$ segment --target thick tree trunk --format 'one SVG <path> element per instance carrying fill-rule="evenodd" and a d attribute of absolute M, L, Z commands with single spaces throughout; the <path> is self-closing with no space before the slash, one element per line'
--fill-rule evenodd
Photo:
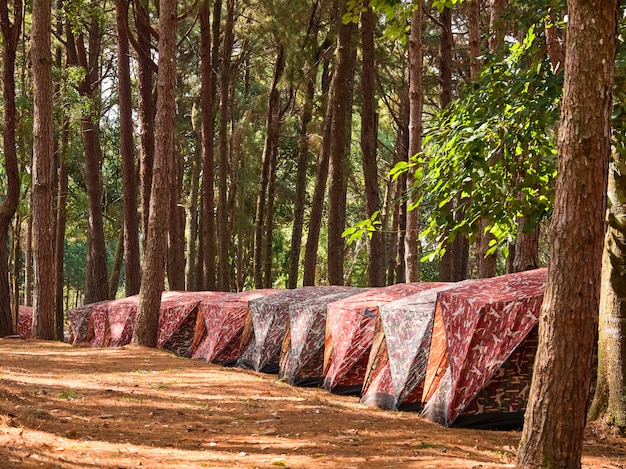
<path fill-rule="evenodd" d="M 201 249 L 202 253 L 202 289 L 216 290 L 215 238 L 214 161 L 214 106 L 215 88 L 214 71 L 212 67 L 213 58 L 211 52 L 211 32 L 209 18 L 209 0 L 204 0 L 200 3 L 201 47 L 201 59 L 202 81 L 201 85 L 202 127 L 202 227 Z M 219 31 L 219 13 L 214 20 Z"/>
<path fill-rule="evenodd" d="M 174 135 L 176 84 L 176 25 L 177 21 L 176 0 L 161 0 L 159 24 L 159 70 L 157 82 L 157 113 L 156 118 L 157 142 L 154 163 L 154 172 L 148 231 L 148 248 L 144 254 L 142 266 L 143 276 L 140 291 L 140 296 L 132 343 L 136 345 L 155 347 L 157 338 L 160 303 L 164 280 L 168 226 L 162 221 L 168 219 L 169 204 L 171 187 L 170 178 L 174 171 Z"/>
<path fill-rule="evenodd" d="M 540 232 L 538 224 L 528 234 L 524 231 L 529 219 L 527 215 L 517 221 L 518 226 L 514 252 L 513 267 L 513 272 L 519 272 L 538 268 L 539 264 L 539 255 L 538 251 L 539 237 Z"/>
<path fill-rule="evenodd" d="M 552 221 L 552 238 L 548 276 L 539 329 L 539 342 L 525 423 L 517 458 L 518 467 L 578 468 L 580 464 L 588 400 L 591 385 L 592 363 L 597 330 L 608 166 L 611 149 L 610 137 L 616 38 L 616 15 L 617 1 L 572 1 L 568 2 L 568 30 L 567 34 L 564 89 L 558 142 L 559 162 L 554 211 Z"/>
<path fill-rule="evenodd" d="M 603 255 L 599 326 L 598 371 L 594 398 L 588 415 L 593 420 L 603 417 L 605 422 L 616 427 L 623 434 L 626 430 L 626 385 L 625 381 L 626 351 L 626 277 L 622 274 L 626 269 L 626 198 L 621 188 L 625 187 L 626 177 L 617 167 L 623 167 L 624 161 L 617 155 L 613 155 L 616 160 L 610 165 L 608 185 L 608 198 L 609 204 L 607 229 Z"/>
<path fill-rule="evenodd" d="M 346 5 L 342 3 L 340 10 L 337 47 L 336 66 L 336 72 L 333 81 L 333 92 L 329 104 L 332 108 L 332 121 L 330 135 L 329 160 L 328 219 L 328 282 L 332 285 L 344 285 L 344 254 L 345 244 L 341 235 L 345 229 L 346 209 L 346 176 L 347 142 L 350 137 L 350 130 L 347 124 L 351 111 L 353 77 L 355 56 L 356 49 L 353 43 L 353 37 L 356 26 L 352 23 L 344 24 L 341 20 L 346 10 Z"/>
<path fill-rule="evenodd" d="M 118 82 L 119 104 L 120 134 L 120 150 L 122 161 L 122 172 L 124 203 L 124 241 L 125 281 L 125 296 L 132 296 L 139 292 L 141 277 L 140 270 L 139 235 L 136 168 L 133 135 L 133 115 L 131 89 L 129 40 L 127 34 L 127 24 L 128 4 L 127 0 L 116 0 L 117 39 L 118 47 Z"/>
<path fill-rule="evenodd" d="M 422 110 L 423 106 L 422 89 L 422 34 L 421 29 L 423 4 L 420 0 L 411 20 L 411 30 L 409 40 L 409 110 L 410 108 L 408 158 L 418 155 L 422 149 Z M 406 232 L 404 240 L 405 252 L 404 252 L 406 275 L 405 282 L 415 282 L 419 280 L 420 247 L 419 238 L 419 212 L 417 207 L 406 212 Z M 415 167 L 408 171 L 406 182 L 407 189 L 412 188 L 415 183 Z"/>
<path fill-rule="evenodd" d="M 362 56 L 362 79 L 361 144 L 366 203 L 366 215 L 368 219 L 381 210 L 379 193 L 377 154 L 378 133 L 375 93 L 376 66 L 375 61 L 374 32 L 375 19 L 369 0 L 364 0 L 364 10 L 361 14 Z M 373 233 L 371 238 L 367 237 L 368 263 L 368 286 L 384 286 L 384 256 L 383 233 L 378 230 Z"/>
<path fill-rule="evenodd" d="M 312 286 L 316 284 L 316 278 L 317 254 L 321 227 L 329 165 L 330 141 L 330 132 L 332 120 L 333 107 L 329 104 L 333 100 L 334 86 L 328 80 L 328 74 L 324 73 L 322 79 L 322 109 L 325 109 L 325 115 L 322 134 L 322 145 L 318 156 L 317 167 L 313 196 L 311 202 L 311 210 L 305 250 L 303 281 L 303 286 Z M 329 63 L 328 60 L 325 64 L 324 72 L 329 71 Z M 333 71 L 333 83 L 336 71 Z M 332 87 L 332 91 L 328 90 Z"/>
<path fill-rule="evenodd" d="M 0 206 L 0 338 L 12 333 L 12 319 L 11 300 L 9 280 L 9 249 L 8 238 L 11 221 L 16 211 L 19 202 L 20 184 L 16 146 L 15 70 L 16 52 L 21 30 L 23 9 L 21 0 L 13 0 L 13 21 L 10 20 L 7 2 L 0 5 L 0 28 L 3 36 L 2 51 L 3 99 L 3 133 L 4 167 L 6 174 L 7 182 L 5 198 Z"/>
<path fill-rule="evenodd" d="M 278 86 L 285 68 L 284 46 L 279 44 L 269 96 L 266 123 L 266 135 L 261 165 L 262 167 L 259 189 L 257 196 L 255 223 L 254 250 L 254 282 L 255 288 L 262 288 L 263 283 L 263 234 L 268 231 L 266 221 L 269 217 L 269 213 L 266 214 L 266 207 L 268 187 L 270 179 L 270 171 L 273 161 L 276 157 L 276 152 L 278 144 L 280 123 L 279 119 L 280 109 L 280 95 Z M 270 261 L 270 271 L 271 269 L 271 258 Z"/>
<path fill-rule="evenodd" d="M 228 135 L 230 98 L 231 58 L 234 39 L 234 14 L 235 0 L 227 0 L 227 11 L 224 31 L 220 96 L 219 139 L 219 192 L 217 216 L 218 244 L 218 288 L 222 291 L 228 291 L 230 278 L 229 271 L 229 254 L 228 223 L 227 190 L 229 167 Z"/>
<path fill-rule="evenodd" d="M 55 337 L 54 316 L 54 301 L 55 297 L 54 278 L 54 227 L 53 209 L 54 151 L 52 69 L 52 62 L 50 54 L 51 36 L 51 0 L 33 0 L 33 10 L 38 13 L 32 17 L 31 45 L 31 57 L 33 77 L 33 154 L 32 177 L 32 199 L 34 251 L 34 303 L 32 335 L 36 338 L 51 340 Z"/>
<path fill-rule="evenodd" d="M 31 192 L 29 203 L 30 211 L 27 217 L 27 224 L 25 240 L 24 255 L 25 259 L 24 274 L 24 304 L 28 306 L 33 306 L 33 281 L 34 277 L 33 254 L 32 245 L 33 247 L 33 207 L 32 190 Z"/>

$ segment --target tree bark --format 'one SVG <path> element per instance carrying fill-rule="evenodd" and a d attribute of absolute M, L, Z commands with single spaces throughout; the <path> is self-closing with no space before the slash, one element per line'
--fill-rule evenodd
<path fill-rule="evenodd" d="M 608 216 L 603 255 L 599 324 L 598 371 L 594 398 L 589 413 L 589 418 L 593 420 L 603 417 L 605 422 L 616 427 L 620 433 L 626 432 L 626 385 L 625 381 L 626 351 L 626 279 L 623 274 L 626 268 L 626 197 L 621 188 L 625 187 L 626 179 L 624 160 L 618 155 L 614 154 L 614 159 L 609 169 L 608 190 Z"/>
<path fill-rule="evenodd" d="M 139 125 L 141 209 L 143 238 L 142 240 L 144 251 L 147 244 L 149 212 L 155 148 L 153 89 L 153 71 L 151 31 L 150 17 L 148 9 L 150 3 L 146 0 L 133 0 L 135 5 L 135 25 L 137 32 L 137 43 L 136 47 L 137 57 L 137 85 L 138 89 L 137 104 L 137 110 Z"/>
<path fill-rule="evenodd" d="M 85 77 L 78 87 L 80 95 L 90 101 L 92 105 L 81 117 L 81 126 L 83 145 L 85 156 L 85 181 L 88 203 L 88 247 L 89 251 L 87 280 L 85 290 L 85 302 L 91 303 L 108 299 L 108 282 L 104 228 L 102 196 L 103 191 L 102 182 L 102 150 L 100 145 L 99 108 L 98 102 L 99 76 L 100 31 L 97 17 L 93 15 L 89 26 L 88 43 L 86 48 L 83 32 L 76 39 L 70 24 L 66 26 L 68 53 L 68 63 L 82 67 L 85 71 Z"/>
<path fill-rule="evenodd" d="M 235 0 L 226 0 L 227 10 L 224 32 L 222 60 L 222 68 L 220 92 L 219 142 L 219 193 L 217 215 L 218 243 L 218 286 L 221 291 L 228 291 L 230 278 L 229 271 L 229 254 L 228 223 L 227 188 L 229 169 L 228 133 L 230 97 L 231 58 L 234 40 L 234 14 Z"/>
<path fill-rule="evenodd" d="M 480 0 L 468 0 L 466 3 L 466 8 L 468 19 L 468 34 L 470 70 L 470 76 L 471 80 L 475 80 L 478 76 L 482 65 L 479 57 L 481 56 L 480 49 Z"/>
<path fill-rule="evenodd" d="M 201 245 L 203 272 L 202 284 L 204 289 L 216 290 L 215 239 L 214 160 L 214 99 L 215 95 L 214 84 L 214 72 L 212 68 L 211 37 L 211 28 L 209 18 L 209 0 L 203 0 L 200 4 L 201 46 L 201 61 L 202 81 L 201 85 L 202 127 L 202 233 Z M 219 30 L 219 18 L 214 18 Z"/>
<path fill-rule="evenodd" d="M 616 1 L 587 1 L 573 0 L 568 3 L 568 29 L 566 46 L 565 79 L 558 142 L 559 164 L 553 217 L 549 269 L 539 328 L 539 346 L 536 357 L 525 423 L 517 458 L 517 467 L 533 467 L 576 468 L 581 466 L 581 455 L 597 331 L 608 165 L 611 149 L 610 138 L 616 38 Z"/>
<path fill-rule="evenodd" d="M 408 159 L 422 152 L 422 110 L 423 106 L 422 89 L 422 35 L 421 31 L 423 6 L 422 1 L 418 1 L 418 8 L 414 11 L 411 21 L 411 28 L 409 40 L 409 110 L 410 108 Z M 412 210 L 408 210 L 406 214 L 406 232 L 404 240 L 405 252 L 404 252 L 406 275 L 405 282 L 415 282 L 419 280 L 420 247 L 419 236 L 419 212 L 417 206 Z M 415 168 L 411 168 L 407 174 L 407 190 L 415 185 Z"/>
<path fill-rule="evenodd" d="M 439 45 L 439 74 L 438 78 L 439 86 L 439 99 L 440 109 L 445 109 L 450 103 L 452 99 L 452 49 L 453 45 L 452 24 L 452 14 L 451 9 L 446 7 L 440 14 L 439 19 L 440 38 Z M 440 258 L 439 269 L 439 281 L 452 281 L 453 277 L 455 256 L 454 247 L 454 242 L 445 244 L 445 254 Z M 454 202 L 452 201 L 445 205 L 451 216 L 453 216 Z"/>
<path fill-rule="evenodd" d="M 340 8 L 336 60 L 336 71 L 333 80 L 333 91 L 329 105 L 332 107 L 332 122 L 330 132 L 328 198 L 328 282 L 332 285 L 344 285 L 344 241 L 341 235 L 345 229 L 346 209 L 346 178 L 345 167 L 348 156 L 346 143 L 351 136 L 347 124 L 351 111 L 352 77 L 356 50 L 353 44 L 353 33 L 356 26 L 352 23 L 344 24 L 341 20 L 346 11 L 346 5 L 342 3 Z"/>
<path fill-rule="evenodd" d="M 176 25 L 177 21 L 176 0 L 161 0 L 160 5 L 159 30 L 159 70 L 157 82 L 157 113 L 156 117 L 157 143 L 155 147 L 154 172 L 148 230 L 148 248 L 144 254 L 142 266 L 143 276 L 140 291 L 140 297 L 132 341 L 134 345 L 155 347 L 157 338 L 160 303 L 164 280 L 168 225 L 162 222 L 168 218 L 171 183 L 169 179 L 174 171 L 174 135 L 176 84 Z"/>
<path fill-rule="evenodd" d="M 305 250 L 303 281 L 303 286 L 312 286 L 316 284 L 316 278 L 317 255 L 324 203 L 328 174 L 330 146 L 330 133 L 333 109 L 330 103 L 333 99 L 334 87 L 328 78 L 328 73 L 323 73 L 322 80 L 322 109 L 325 109 L 325 115 L 322 134 L 322 145 L 318 156 L 317 167 L 313 196 L 311 202 L 311 210 Z M 328 72 L 329 68 L 329 61 L 325 61 L 325 65 L 324 72 Z M 333 81 L 336 71 L 332 71 Z"/>
<path fill-rule="evenodd" d="M 55 299 L 55 328 L 57 340 L 64 340 L 64 310 L 63 306 L 64 284 L 64 266 L 65 236 L 67 217 L 67 196 L 69 179 L 68 168 L 66 161 L 69 142 L 69 121 L 67 117 L 64 117 L 63 125 L 61 131 L 61 143 L 59 151 L 59 166 L 56 221 L 55 248 L 55 288 L 56 292 Z"/>
<path fill-rule="evenodd" d="M 169 227 L 168 240 L 167 269 L 168 286 L 170 290 L 185 291 L 185 208 L 183 204 L 182 189 L 183 167 L 182 156 L 174 144 L 173 163 L 173 172 L 170 177 L 170 182 L 171 186 L 170 195 Z"/>
<path fill-rule="evenodd" d="M 280 111 L 280 95 L 278 87 L 286 65 L 283 45 L 279 44 L 269 96 L 266 123 L 266 135 L 261 165 L 262 165 L 260 184 L 257 196 L 255 223 L 254 250 L 254 282 L 255 288 L 263 288 L 263 233 L 268 231 L 266 221 L 269 217 L 269 212 L 266 216 L 266 207 L 268 187 L 272 163 L 275 158 L 278 144 L 280 123 L 279 117 Z M 271 269 L 271 258 L 270 261 L 270 271 Z"/>
<path fill-rule="evenodd" d="M 133 136 L 133 116 L 130 71 L 130 53 L 127 29 L 128 0 L 116 0 L 116 14 L 118 57 L 117 61 L 118 67 L 119 116 L 120 122 L 120 150 L 122 162 L 122 166 L 124 225 L 124 239 L 125 283 L 125 296 L 131 296 L 139 293 L 141 278 L 140 269 L 138 212 L 137 199 L 137 185 L 135 156 Z"/>
<path fill-rule="evenodd" d="M 20 183 L 16 145 L 15 71 L 16 53 L 21 30 L 23 9 L 21 0 L 13 0 L 13 21 L 10 20 L 7 1 L 0 5 L 0 28 L 3 37 L 2 50 L 3 100 L 3 133 L 4 167 L 7 179 L 6 195 L 0 206 L 0 338 L 12 333 L 12 322 L 11 298 L 9 280 L 9 248 L 8 239 L 10 226 L 18 205 L 20 192 Z"/>
<path fill-rule="evenodd" d="M 369 4 L 369 0 L 364 0 L 364 10 L 361 14 L 362 60 L 362 75 L 361 79 L 362 91 L 361 132 L 361 145 L 366 203 L 366 215 L 368 219 L 381 210 L 379 192 L 377 156 L 378 131 L 375 95 L 375 86 L 376 72 L 374 38 L 374 28 L 375 20 L 373 11 Z M 368 265 L 368 286 L 384 286 L 384 254 L 383 233 L 376 229 L 371 238 L 367 237 Z"/>
<path fill-rule="evenodd" d="M 119 233 L 116 242 L 116 248 L 112 265 L 110 277 L 108 283 L 108 298 L 112 299 L 116 298 L 118 288 L 121 275 L 121 269 L 123 260 L 124 244 L 124 230 L 122 229 Z"/>
<path fill-rule="evenodd" d="M 298 284 L 298 279 L 303 228 L 307 180 L 307 170 L 309 158 L 309 145 L 308 128 L 313 116 L 313 102 L 315 95 L 315 86 L 317 78 L 317 67 L 314 67 L 307 78 L 307 87 L 305 101 L 302 111 L 301 118 L 301 124 L 299 138 L 297 171 L 296 178 L 296 187 L 294 205 L 294 217 L 292 229 L 289 266 L 288 281 L 287 287 L 291 289 L 296 288 Z M 316 58 L 316 63 L 319 59 L 319 52 Z"/>
<path fill-rule="evenodd" d="M 34 252 L 34 305 L 32 334 L 34 338 L 51 340 L 55 337 L 54 316 L 54 301 L 55 297 L 54 278 L 54 237 L 53 228 L 54 224 L 53 211 L 54 153 L 52 69 L 51 47 L 51 0 L 33 0 L 33 12 L 31 38 L 31 56 L 33 76 L 33 155 L 32 178 L 32 197 Z"/>

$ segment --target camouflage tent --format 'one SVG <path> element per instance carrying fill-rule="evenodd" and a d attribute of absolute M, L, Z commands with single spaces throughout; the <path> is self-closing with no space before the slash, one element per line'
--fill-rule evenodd
<path fill-rule="evenodd" d="M 365 379 L 361 403 L 386 409 L 416 410 L 420 409 L 425 374 L 433 327 L 436 300 L 439 291 L 457 287 L 459 283 L 453 283 L 424 291 L 381 306 L 376 326 L 376 330 Z"/>
<path fill-rule="evenodd" d="M 394 300 L 428 289 L 443 285 L 439 283 L 412 283 L 410 284 L 400 284 L 387 287 L 374 289 L 328 305 L 326 328 L 326 343 L 324 361 L 324 380 L 323 387 L 335 393 L 360 394 L 364 380 L 373 339 L 379 307 Z"/>
<path fill-rule="evenodd" d="M 88 332 L 84 341 L 89 343 L 95 347 L 112 347 L 125 345 L 130 343 L 132 336 L 139 298 L 139 296 L 135 295 L 130 297 L 98 303 L 93 305 L 91 309 L 91 313 L 88 319 Z"/>
<path fill-rule="evenodd" d="M 19 305 L 18 316 L 17 332 L 21 339 L 28 339 L 32 337 L 33 308 L 29 306 Z"/>
<path fill-rule="evenodd" d="M 254 299 L 249 302 L 248 313 L 244 330 L 242 337 L 241 350 L 237 363 L 240 367 L 268 373 L 277 373 L 282 343 L 286 331 L 288 319 L 288 309 L 293 304 L 298 304 L 308 299 L 346 290 L 348 287 L 322 286 L 316 287 L 305 287 L 289 290 L 285 290 L 263 298 Z"/>
<path fill-rule="evenodd" d="M 300 303 L 290 306 L 288 312 L 288 324 L 283 343 L 280 360 L 279 373 L 279 378 L 290 384 L 302 386 L 318 386 L 322 384 L 326 321 L 326 312 L 328 303 L 352 296 L 364 290 L 355 288 L 347 291 L 311 298 Z"/>
<path fill-rule="evenodd" d="M 506 428 L 521 426 L 526 405 L 537 343 L 537 327 L 546 279 L 546 269 L 539 269 L 478 281 L 440 292 L 437 301 L 432 339 L 424 385 L 424 416 L 443 425 L 466 426 L 488 428 Z"/>
<path fill-rule="evenodd" d="M 92 309 L 96 306 L 107 302 L 100 302 L 96 303 L 91 303 L 67 310 L 66 313 L 69 321 L 70 331 L 70 343 L 76 345 L 85 342 L 89 333 L 89 323 Z"/>
<path fill-rule="evenodd" d="M 200 301 L 193 344 L 191 350 L 192 358 L 225 365 L 234 365 L 239 353 L 243 331 L 245 324 L 249 301 L 257 298 L 261 298 L 276 292 L 276 290 L 254 290 L 238 293 L 229 294 Z"/>
<path fill-rule="evenodd" d="M 202 301 L 209 301 L 216 298 L 220 298 L 231 293 L 219 292 L 179 292 L 169 291 L 162 294 L 159 318 L 159 325 L 157 339 L 157 348 L 171 351 L 180 356 L 190 358 L 191 350 L 194 339 L 199 305 Z"/>

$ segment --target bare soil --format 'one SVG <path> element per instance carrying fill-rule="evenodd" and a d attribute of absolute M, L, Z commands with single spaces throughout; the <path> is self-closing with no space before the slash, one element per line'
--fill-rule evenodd
<path fill-rule="evenodd" d="M 520 433 L 448 429 L 427 421 L 412 413 L 382 411 L 359 405 L 358 398 L 332 395 L 320 389 L 296 388 L 277 381 L 275 376 L 222 367 L 177 357 L 158 350 L 128 347 L 113 349 L 76 348 L 62 343 L 0 339 L 0 468 L 229 468 L 233 467 L 252 468 L 488 468 L 513 467 Z M 585 441 L 583 468 L 626 468 L 626 441 L 589 427 Z"/>

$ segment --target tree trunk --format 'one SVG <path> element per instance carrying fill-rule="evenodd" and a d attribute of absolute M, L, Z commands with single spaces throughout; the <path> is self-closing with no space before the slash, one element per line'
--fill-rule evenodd
<path fill-rule="evenodd" d="M 267 231 L 266 220 L 269 216 L 265 209 L 270 173 L 272 162 L 275 158 L 278 144 L 280 123 L 279 119 L 280 109 L 280 95 L 278 87 L 286 65 L 283 45 L 279 44 L 269 96 L 266 123 L 266 135 L 261 165 L 262 165 L 260 184 L 257 196 L 255 223 L 254 250 L 254 282 L 255 288 L 262 288 L 263 282 L 263 233 Z"/>
<path fill-rule="evenodd" d="M 111 300 L 116 298 L 118 288 L 121 275 L 121 269 L 123 260 L 124 244 L 124 231 L 123 229 L 119 232 L 116 244 L 116 248 L 112 265 L 110 277 L 108 283 L 108 296 Z"/>
<path fill-rule="evenodd" d="M 21 0 L 13 0 L 13 22 L 10 21 L 7 1 L 0 6 L 0 28 L 3 36 L 2 51 L 3 101 L 3 130 L 4 168 L 7 178 L 6 195 L 0 207 L 0 338 L 12 333 L 12 319 L 11 300 L 9 280 L 9 251 L 8 239 L 11 222 L 18 206 L 20 191 L 20 183 L 16 145 L 15 72 L 16 52 L 21 30 L 23 9 Z"/>
<path fill-rule="evenodd" d="M 140 159 L 140 180 L 142 228 L 143 237 L 142 241 L 144 252 L 147 244 L 149 211 L 152 182 L 154 154 L 155 150 L 153 88 L 153 71 L 151 29 L 148 0 L 134 0 L 136 13 L 135 18 L 135 25 L 137 32 L 137 85 L 138 89 L 137 104 L 137 110 L 139 125 Z"/>
<path fill-rule="evenodd" d="M 116 0 L 116 13 L 118 56 L 117 62 L 118 68 L 119 115 L 120 123 L 120 150 L 122 162 L 122 166 L 124 221 L 124 239 L 125 283 L 125 296 L 131 296 L 139 293 L 141 278 L 140 269 L 138 212 L 137 201 L 137 186 L 133 131 L 133 115 L 131 89 L 129 40 L 127 34 L 127 24 L 128 4 L 127 0 Z"/>
<path fill-rule="evenodd" d="M 183 166 L 182 157 L 175 146 L 173 155 L 173 172 L 170 178 L 171 189 L 170 194 L 169 228 L 168 239 L 167 271 L 168 285 L 170 290 L 185 291 L 185 209 L 182 198 L 182 188 Z"/>
<path fill-rule="evenodd" d="M 423 106 L 422 89 L 422 35 L 421 31 L 423 6 L 422 1 L 418 1 L 418 8 L 414 11 L 411 21 L 411 29 L 409 41 L 409 105 L 410 113 L 408 159 L 422 152 L 422 110 Z M 406 274 L 405 282 L 415 282 L 419 280 L 420 247 L 419 238 L 419 212 L 417 206 L 412 210 L 408 210 L 406 214 L 406 232 L 404 241 L 405 249 L 404 253 Z M 415 168 L 411 168 L 407 175 L 407 190 L 415 185 Z"/>
<path fill-rule="evenodd" d="M 54 154 L 52 64 L 50 53 L 51 37 L 51 0 L 33 0 L 32 10 L 38 13 L 32 17 L 31 45 L 31 57 L 33 77 L 33 154 L 32 177 L 32 197 L 34 252 L 34 304 L 32 336 L 40 339 L 51 340 L 55 337 L 54 312 L 55 289 L 54 284 L 54 248 L 52 188 L 54 179 Z"/>
<path fill-rule="evenodd" d="M 27 216 L 27 227 L 25 241 L 24 255 L 25 259 L 24 274 L 24 304 L 28 306 L 33 306 L 33 281 L 34 277 L 33 254 L 32 245 L 33 247 L 33 204 L 32 191 L 31 191 L 29 203 L 29 212 Z"/>
<path fill-rule="evenodd" d="M 345 229 L 346 209 L 346 161 L 348 157 L 347 144 L 350 138 L 350 132 L 347 124 L 351 113 L 351 102 L 355 55 L 356 49 L 353 44 L 353 33 L 356 26 L 352 23 L 344 24 L 341 20 L 346 10 L 346 5 L 342 3 L 340 10 L 339 19 L 336 62 L 336 71 L 333 80 L 333 91 L 329 105 L 332 107 L 332 122 L 330 132 L 328 198 L 328 282 L 332 285 L 344 285 L 344 241 L 341 235 Z"/>
<path fill-rule="evenodd" d="M 597 329 L 608 166 L 611 149 L 610 135 L 616 40 L 616 1 L 587 1 L 573 0 L 568 3 L 568 26 L 565 67 L 565 78 L 558 143 L 559 163 L 553 218 L 549 269 L 539 328 L 539 342 L 525 423 L 517 458 L 517 467 L 549 467 L 576 468 L 581 466 L 581 456 Z"/>
<path fill-rule="evenodd" d="M 307 85 L 305 101 L 302 110 L 300 131 L 299 135 L 298 158 L 296 178 L 296 185 L 294 205 L 294 218 L 292 228 L 287 288 L 291 289 L 296 288 L 298 284 L 298 280 L 302 239 L 307 183 L 307 170 L 309 159 L 309 147 L 308 128 L 313 116 L 313 104 L 315 96 L 315 89 L 317 77 L 317 67 L 313 67 L 307 78 Z M 315 64 L 322 57 L 318 48 L 315 58 Z M 317 29 L 313 34 L 317 40 Z"/>
<path fill-rule="evenodd" d="M 235 0 L 227 0 L 227 13 L 224 31 L 220 96 L 219 139 L 219 192 L 217 216 L 218 242 L 218 286 L 221 291 L 229 291 L 229 249 L 230 241 L 227 236 L 228 228 L 227 188 L 229 169 L 228 137 L 230 96 L 229 96 L 231 73 L 231 58 L 234 39 L 234 14 Z"/>
<path fill-rule="evenodd" d="M 198 241 L 201 236 L 201 227 L 199 223 L 199 208 L 198 199 L 200 191 L 200 180 L 202 164 L 202 139 L 195 131 L 196 142 L 201 144 L 196 147 L 191 164 L 189 203 L 187 214 L 186 230 L 187 248 L 187 263 L 185 267 L 185 272 L 187 289 L 191 291 L 196 291 L 201 289 L 202 279 L 197 274 L 199 270 L 197 265 L 202 263 L 198 250 Z M 195 105 L 192 114 L 195 115 Z"/>
<path fill-rule="evenodd" d="M 487 251 L 492 247 L 490 244 L 496 238 L 490 233 L 485 231 L 491 220 L 481 219 L 478 223 L 478 231 L 476 237 L 476 250 L 477 274 L 479 278 L 485 278 L 497 276 L 497 257 L 496 253 L 486 255 Z M 490 0 L 490 25 L 489 48 L 491 53 L 501 57 L 503 53 L 504 45 L 505 25 L 506 27 L 505 14 L 507 0 Z"/>
<path fill-rule="evenodd" d="M 64 284 L 64 262 L 65 236 L 67 217 L 67 196 L 69 179 L 67 163 L 66 163 L 69 141 L 69 121 L 67 117 L 64 117 L 63 125 L 61 131 L 61 142 L 59 154 L 59 175 L 57 199 L 56 225 L 55 246 L 55 270 L 56 274 L 55 279 L 56 298 L 55 307 L 55 328 L 57 340 L 64 340 L 64 310 L 63 306 Z"/>
<path fill-rule="evenodd" d="M 451 9 L 446 7 L 440 14 L 439 19 L 440 38 L 439 45 L 439 74 L 438 78 L 439 88 L 439 99 L 440 109 L 445 109 L 450 103 L 452 99 L 452 49 L 453 45 L 452 24 L 452 15 Z M 445 254 L 440 258 L 439 269 L 439 281 L 453 281 L 453 276 L 455 255 L 454 248 L 454 242 L 445 244 Z M 450 201 L 445 207 L 451 216 L 453 215 L 454 201 Z"/>
<path fill-rule="evenodd" d="M 530 233 L 525 233 L 525 228 L 529 220 L 529 216 L 523 216 L 517 222 L 517 234 L 515 242 L 513 265 L 513 271 L 518 272 L 535 269 L 539 266 L 538 246 L 540 230 L 539 225 L 535 225 Z"/>
<path fill-rule="evenodd" d="M 265 226 L 264 253 L 263 280 L 262 287 L 268 289 L 272 287 L 273 241 L 273 231 L 274 219 L 273 215 L 275 196 L 277 161 L 277 146 L 272 152 L 269 172 L 267 196 L 267 210 Z"/>
<path fill-rule="evenodd" d="M 157 82 L 157 99 L 156 132 L 157 140 L 155 148 L 154 172 L 148 231 L 148 248 L 144 254 L 142 268 L 143 276 L 140 291 L 140 297 L 132 341 L 134 345 L 154 347 L 157 339 L 160 303 L 164 280 L 168 226 L 163 221 L 168 219 L 171 184 L 169 179 L 174 171 L 174 143 L 176 80 L 176 25 L 177 21 L 176 0 L 161 0 L 159 22 L 159 70 Z"/>
<path fill-rule="evenodd" d="M 201 245 L 203 272 L 202 289 L 215 290 L 216 285 L 215 262 L 215 224 L 214 175 L 214 99 L 215 95 L 214 86 L 214 72 L 212 68 L 211 39 L 211 29 L 209 19 L 209 0 L 203 0 L 200 4 L 201 46 L 201 59 L 202 81 L 201 85 L 202 127 L 202 231 Z M 219 30 L 219 15 L 214 19 Z"/>
<path fill-rule="evenodd" d="M 468 0 L 466 3 L 466 8 L 468 19 L 468 32 L 470 72 L 470 76 L 471 80 L 475 80 L 478 76 L 482 65 L 479 57 L 481 56 L 480 47 L 480 0 Z"/>
<path fill-rule="evenodd" d="M 614 160 L 609 168 L 608 191 L 609 204 L 607 230 L 603 254 L 599 327 L 598 372 L 594 398 L 588 416 L 593 420 L 603 417 L 605 422 L 616 427 L 620 433 L 626 432 L 626 385 L 625 381 L 626 351 L 626 279 L 622 273 L 626 270 L 626 198 L 622 189 L 626 183 L 626 176 L 623 172 L 624 160 L 614 153 Z"/>
<path fill-rule="evenodd" d="M 89 252 L 85 302 L 91 303 L 108 299 L 108 284 L 102 198 L 103 189 L 102 184 L 102 152 L 100 144 L 100 139 L 98 94 L 99 72 L 100 33 L 98 20 L 94 15 L 91 19 L 87 49 L 82 32 L 76 40 L 70 24 L 66 26 L 68 57 L 68 64 L 81 66 L 85 71 L 85 77 L 78 87 L 79 94 L 91 103 L 90 110 L 86 110 L 81 118 L 81 126 L 83 145 L 85 156 L 85 181 L 88 203 L 88 246 Z"/>
<path fill-rule="evenodd" d="M 323 79 L 328 76 L 325 72 L 322 78 L 322 109 L 325 109 L 325 115 L 322 134 L 322 146 L 318 155 L 317 168 L 313 196 L 311 202 L 311 210 L 305 250 L 303 281 L 303 286 L 312 286 L 316 284 L 316 277 L 317 253 L 324 206 L 324 201 L 328 176 L 330 145 L 330 133 L 333 109 L 330 103 L 333 99 L 332 94 L 334 94 L 334 85 L 330 84 L 328 79 Z M 329 62 L 326 60 L 324 72 L 329 70 Z M 333 71 L 333 81 L 335 80 L 334 76 L 337 71 Z M 328 91 L 330 86 L 333 91 Z"/>
<path fill-rule="evenodd" d="M 375 61 L 374 32 L 375 19 L 369 0 L 364 0 L 364 10 L 361 14 L 362 54 L 362 79 L 361 144 L 366 202 L 366 217 L 370 218 L 381 209 L 380 205 L 378 175 L 377 154 L 378 132 L 375 93 L 376 66 Z M 384 286 L 384 254 L 383 235 L 381 231 L 377 230 L 367 240 L 368 262 L 368 286 Z"/>

